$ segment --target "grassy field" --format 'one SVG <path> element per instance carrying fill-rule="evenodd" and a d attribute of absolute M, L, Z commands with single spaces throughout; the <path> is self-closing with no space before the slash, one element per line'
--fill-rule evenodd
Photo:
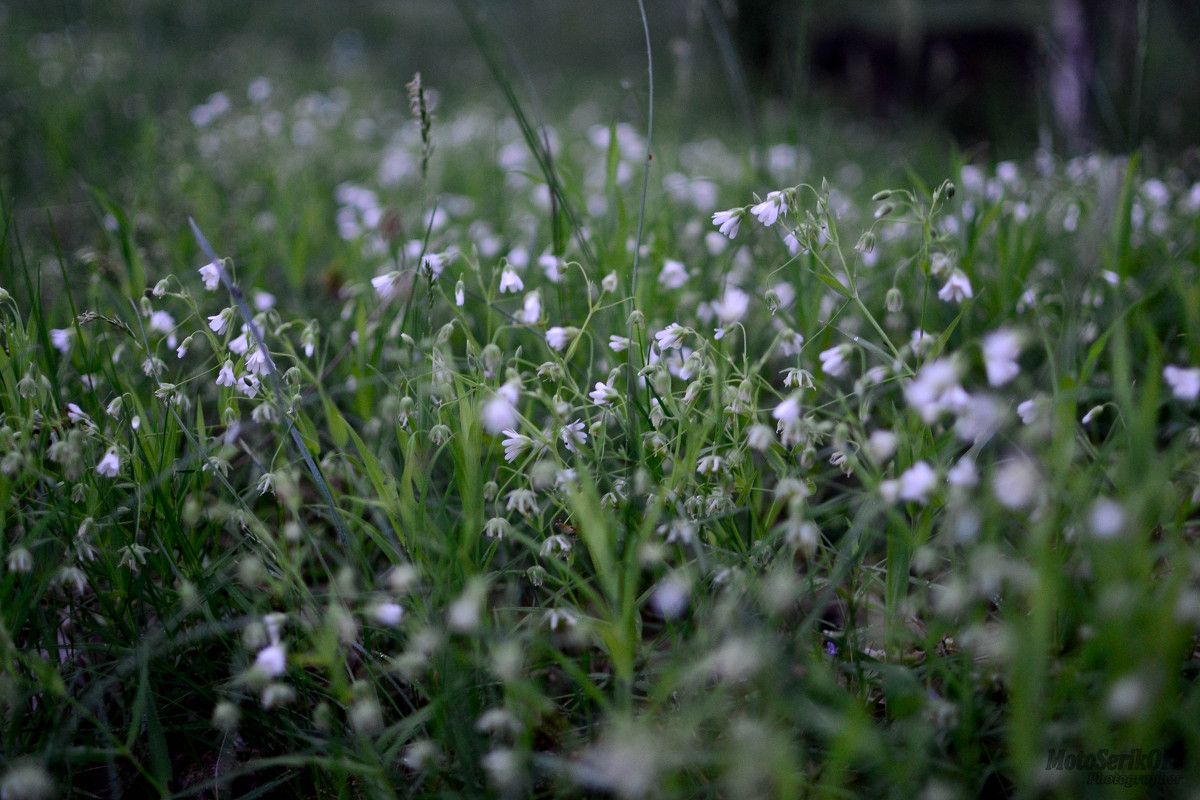
<path fill-rule="evenodd" d="M 832 114 L 764 129 L 764 140 L 685 115 L 678 71 L 659 82 L 652 143 L 643 88 L 594 93 L 542 118 L 502 52 L 493 94 L 338 69 L 336 53 L 319 70 L 298 59 L 264 72 L 246 37 L 219 46 L 239 56 L 196 79 L 183 58 L 143 67 L 137 49 L 98 24 L 38 33 L 36 20 L 5 12 L 0 31 L 20 48 L 0 74 L 7 114 L 0 121 L 0 797 L 673 797 L 1186 797 L 1200 774 L 1200 551 L 1200 184 L 1184 163 L 1151 153 L 993 162 L 964 156 L 925 130 L 882 130 Z"/>

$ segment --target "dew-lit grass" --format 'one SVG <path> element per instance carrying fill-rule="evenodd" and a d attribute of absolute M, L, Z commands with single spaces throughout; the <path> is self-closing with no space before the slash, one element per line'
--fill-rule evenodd
<path fill-rule="evenodd" d="M 440 107 L 414 81 L 411 106 L 382 111 L 369 87 L 300 89 L 281 77 L 253 76 L 159 120 L 118 187 L 95 186 L 74 204 L 8 207 L 0 243 L 0 511 L 4 536 L 0 585 L 3 796 L 625 797 L 1077 796 L 1091 789 L 1076 754 L 1159 753 L 1155 767 L 1099 764 L 1102 779 L 1167 781 L 1174 796 L 1197 770 L 1195 655 L 1200 609 L 1196 547 L 1200 376 L 1200 185 L 1181 168 L 1108 155 L 949 164 L 929 185 L 898 171 L 903 146 L 860 125 L 806 143 L 681 137 L 659 126 L 651 161 L 641 127 L 596 101 L 542 128 L 516 107 Z M 641 171 L 650 165 L 650 194 L 638 243 Z"/>

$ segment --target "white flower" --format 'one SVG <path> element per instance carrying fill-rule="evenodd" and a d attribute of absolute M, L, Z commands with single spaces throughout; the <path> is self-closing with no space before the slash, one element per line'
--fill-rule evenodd
<path fill-rule="evenodd" d="M 372 285 L 381 299 L 386 302 L 397 294 L 400 286 L 401 273 L 397 271 L 392 271 L 383 275 L 377 276 L 371 280 Z"/>
<path fill-rule="evenodd" d="M 749 304 L 749 295 L 737 287 L 727 287 L 721 299 L 712 304 L 712 309 L 724 327 L 740 321 L 745 315 Z"/>
<path fill-rule="evenodd" d="M 211 262 L 198 269 L 205 288 L 210 291 L 216 290 L 220 283 L 220 269 L 215 263 Z"/>
<path fill-rule="evenodd" d="M 526 294 L 523 303 L 523 310 L 519 318 L 523 323 L 532 325 L 536 324 L 540 321 L 542 313 L 542 309 L 539 292 L 535 290 Z"/>
<path fill-rule="evenodd" d="M 529 489 L 515 489 L 508 494 L 506 504 L 506 511 L 516 511 L 519 513 L 527 515 L 536 511 L 536 497 L 534 492 Z"/>
<path fill-rule="evenodd" d="M 66 354 L 70 349 L 75 333 L 75 329 L 50 329 L 49 335 L 52 346 L 60 352 Z"/>
<path fill-rule="evenodd" d="M 439 277 L 444 268 L 454 259 L 455 252 L 447 252 L 438 254 L 432 253 L 428 253 L 421 259 L 421 267 L 427 274 L 431 274 L 435 278 Z"/>
<path fill-rule="evenodd" d="M 250 345 L 249 340 L 249 334 L 244 331 L 238 336 L 231 340 L 228 345 L 228 349 L 235 355 L 242 355 L 248 350 Z"/>
<path fill-rule="evenodd" d="M 1020 354 L 1021 336 L 1010 329 L 1001 329 L 986 336 L 983 340 L 981 347 L 989 384 L 994 387 L 1002 385 L 1010 381 L 1019 374 L 1020 368 L 1016 361 Z"/>
<path fill-rule="evenodd" d="M 935 472 L 929 464 L 922 460 L 917 462 L 899 477 L 899 488 L 898 495 L 901 500 L 923 503 L 927 501 L 929 494 L 938 486 L 938 478 Z"/>
<path fill-rule="evenodd" d="M 1009 460 L 1000 465 L 993 476 L 992 486 L 995 497 L 1005 507 L 1016 510 L 1024 508 L 1032 504 L 1039 490 L 1040 476 L 1036 467 L 1025 457 L 1020 456 Z"/>
<path fill-rule="evenodd" d="M 773 191 L 768 193 L 767 197 L 764 201 L 753 206 L 750 211 L 758 220 L 762 224 L 769 227 L 775 223 L 781 214 L 787 214 L 787 204 L 785 196 L 780 191 Z"/>
<path fill-rule="evenodd" d="M 835 378 L 845 376 L 848 370 L 847 357 L 851 350 L 850 345 L 842 344 L 823 351 L 819 354 L 822 370 L 828 375 Z"/>
<path fill-rule="evenodd" d="M 257 395 L 260 385 L 259 379 L 253 375 L 247 375 L 240 378 L 235 385 L 235 390 L 240 394 L 252 399 Z M 266 409 L 267 411 L 262 413 L 268 413 L 272 407 L 268 404 L 260 406 L 254 410 L 257 412 L 261 409 Z"/>
<path fill-rule="evenodd" d="M 655 334 L 655 339 L 658 345 L 660 351 L 680 348 L 689 329 L 682 326 L 676 323 L 672 323 L 664 329 Z"/>
<path fill-rule="evenodd" d="M 454 295 L 456 307 L 462 307 L 465 303 L 465 283 L 461 279 L 456 283 Z"/>
<path fill-rule="evenodd" d="M 165 333 L 170 333 L 175 325 L 175 321 L 172 315 L 165 311 L 154 311 L 151 315 L 148 324 L 149 329 L 156 332 Z"/>
<path fill-rule="evenodd" d="M 403 617 L 404 613 L 404 608 L 396 602 L 388 601 L 379 604 L 373 610 L 373 615 L 378 623 L 387 627 L 394 627 L 399 624 Z"/>
<path fill-rule="evenodd" d="M 723 471 L 725 464 L 724 460 L 721 456 L 715 455 L 708 455 L 699 459 L 696 470 L 700 475 L 716 475 Z"/>
<path fill-rule="evenodd" d="M 68 403 L 67 408 L 68 420 L 74 424 L 79 424 L 93 428 L 94 424 L 87 413 L 82 410 L 80 406 L 74 403 Z"/>
<path fill-rule="evenodd" d="M 934 423 L 942 413 L 955 407 L 962 391 L 958 383 L 958 365 L 951 359 L 945 358 L 924 364 L 916 378 L 906 386 L 905 393 L 907 401 L 928 425 Z"/>
<path fill-rule="evenodd" d="M 594 390 L 588 395 L 597 406 L 611 406 L 615 400 L 620 399 L 620 394 L 611 386 L 603 382 L 596 382 Z"/>
<path fill-rule="evenodd" d="M 671 289 L 677 289 L 682 287 L 686 283 L 689 278 L 688 272 L 682 262 L 675 260 L 667 259 L 664 263 L 658 279 L 660 284 L 666 288 Z"/>
<path fill-rule="evenodd" d="M 1163 378 L 1171 388 L 1176 398 L 1184 401 L 1193 402 L 1200 396 L 1200 368 L 1183 368 L 1168 364 L 1163 370 Z"/>
<path fill-rule="evenodd" d="M 960 303 L 965 299 L 973 298 L 973 291 L 968 278 L 961 270 L 954 270 L 943 287 L 938 293 L 939 299 L 947 302 Z"/>
<path fill-rule="evenodd" d="M 494 435 L 499 433 L 506 429 L 510 429 L 517 424 L 518 418 L 516 409 L 508 397 L 498 393 L 490 398 L 483 406 L 480 412 L 480 417 L 483 427 L 489 434 Z"/>
<path fill-rule="evenodd" d="M 245 360 L 245 366 L 251 373 L 259 375 L 265 375 L 269 374 L 273 363 L 265 350 L 256 346 L 255 348 L 248 353 Z"/>
<path fill-rule="evenodd" d="M 232 361 L 227 359 L 219 372 L 216 382 L 217 386 L 230 387 L 234 385 L 236 379 L 234 374 Z"/>
<path fill-rule="evenodd" d="M 714 225 L 718 226 L 720 233 L 731 239 L 736 238 L 744 211 L 743 207 L 724 211 L 715 212 L 712 217 L 712 221 Z"/>
<path fill-rule="evenodd" d="M 120 474 L 120 461 L 115 449 L 109 449 L 96 468 L 96 472 L 103 477 L 114 478 Z"/>
<path fill-rule="evenodd" d="M 233 308 L 227 308 L 215 315 L 208 317 L 208 324 L 213 333 L 219 336 L 223 334 L 227 328 L 233 316 Z"/>
<path fill-rule="evenodd" d="M 780 335 L 778 339 L 779 345 L 779 354 L 784 357 L 799 355 L 805 340 L 802 334 L 790 329 L 785 329 Z"/>
<path fill-rule="evenodd" d="M 585 443 L 587 436 L 584 421 L 577 420 L 562 427 L 560 436 L 569 452 L 577 452 L 577 446 Z"/>
<path fill-rule="evenodd" d="M 524 286 L 522 280 L 511 267 L 505 267 L 502 271 L 500 280 L 499 291 L 502 293 L 523 291 Z"/>
<path fill-rule="evenodd" d="M 601 281 L 601 285 L 602 291 L 610 293 L 615 292 L 618 287 L 618 277 L 616 272 L 609 272 Z"/>
<path fill-rule="evenodd" d="M 889 430 L 877 430 L 872 432 L 867 441 L 867 452 L 872 462 L 877 465 L 881 465 L 891 458 L 897 450 L 898 438 L 896 434 Z"/>
<path fill-rule="evenodd" d="M 970 488 L 976 486 L 979 479 L 977 467 L 973 459 L 968 456 L 963 456 L 947 474 L 946 480 L 949 485 L 960 488 Z"/>
<path fill-rule="evenodd" d="M 774 431 L 767 425 L 758 423 L 753 425 L 748 429 L 746 437 L 748 448 L 762 452 L 768 450 L 775 442 Z"/>
<path fill-rule="evenodd" d="M 1039 419 L 1045 401 L 1039 397 L 1024 401 L 1017 406 L 1017 413 L 1024 425 L 1031 425 Z"/>
<path fill-rule="evenodd" d="M 785 424 L 799 420 L 802 410 L 799 399 L 799 394 L 793 394 L 787 398 L 776 407 L 772 413 L 773 418 L 779 421 L 781 426 Z"/>
<path fill-rule="evenodd" d="M 1116 538 L 1123 532 L 1125 524 L 1125 513 L 1123 507 L 1118 503 L 1108 498 L 1100 498 L 1092 505 L 1089 517 L 1090 527 L 1095 538 L 1103 540 L 1110 540 Z"/>
<path fill-rule="evenodd" d="M 609 344 L 610 348 L 615 352 L 623 352 L 629 349 L 630 343 L 630 338 L 614 334 L 610 335 Z"/>
<path fill-rule="evenodd" d="M 931 256 L 930 269 L 931 274 L 937 277 L 942 277 L 947 275 L 952 269 L 954 265 L 953 261 L 946 253 L 935 253 Z"/>
<path fill-rule="evenodd" d="M 554 283 L 559 283 L 566 272 L 566 262 L 551 253 L 545 253 L 538 257 L 539 266 L 542 268 L 547 279 Z"/>
<path fill-rule="evenodd" d="M 275 296 L 267 292 L 259 290 L 255 292 L 253 300 L 255 309 L 260 312 L 269 310 L 275 306 L 276 302 Z"/>
<path fill-rule="evenodd" d="M 255 659 L 255 668 L 270 678 L 276 677 L 286 672 L 286 654 L 282 645 L 272 644 L 260 650 Z"/>
<path fill-rule="evenodd" d="M 566 328 L 559 326 L 554 326 L 547 330 L 545 336 L 548 345 L 555 351 L 562 351 L 569 345 L 574 335 L 575 330 L 572 328 Z"/>
<path fill-rule="evenodd" d="M 505 451 L 505 460 L 510 463 L 514 461 L 524 452 L 532 447 L 533 442 L 530 437 L 520 434 L 512 429 L 507 429 L 500 432 L 507 437 L 501 441 Z"/>

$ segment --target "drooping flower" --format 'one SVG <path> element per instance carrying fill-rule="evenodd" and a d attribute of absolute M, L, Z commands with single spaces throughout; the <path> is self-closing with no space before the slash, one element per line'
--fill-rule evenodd
<path fill-rule="evenodd" d="M 217 386 L 232 387 L 236 380 L 233 369 L 233 362 L 227 358 L 217 377 L 216 382 Z"/>
<path fill-rule="evenodd" d="M 536 496 L 532 489 L 515 489 L 508 494 L 506 502 L 506 510 L 511 511 L 526 515 L 536 511 Z"/>
<path fill-rule="evenodd" d="M 728 210 L 715 212 L 712 217 L 712 221 L 714 225 L 718 226 L 719 232 L 731 239 L 736 238 L 745 210 L 744 208 L 737 208 Z"/>
<path fill-rule="evenodd" d="M 220 269 L 215 263 L 211 262 L 198 269 L 206 291 L 213 291 L 217 289 L 220 283 Z"/>
<path fill-rule="evenodd" d="M 500 432 L 507 437 L 501 441 L 505 452 L 505 460 L 510 463 L 514 461 L 523 453 L 532 447 L 534 441 L 529 437 L 518 433 L 512 429 L 507 429 Z"/>
<path fill-rule="evenodd" d="M 576 452 L 578 446 L 584 444 L 587 438 L 584 422 L 579 419 L 573 422 L 563 426 L 560 434 L 561 438 L 569 452 Z"/>
<path fill-rule="evenodd" d="M 767 198 L 762 202 L 751 207 L 750 211 L 758 220 L 762 224 L 769 227 L 775 223 L 779 217 L 787 212 L 787 202 L 786 197 L 782 192 L 774 191 L 768 193 Z"/>
<path fill-rule="evenodd" d="M 500 293 L 517 292 L 522 291 L 524 287 L 523 282 L 517 273 L 510 267 L 506 267 L 502 270 L 499 288 Z"/>
<path fill-rule="evenodd" d="M 968 278 L 964 272 L 956 269 L 951 274 L 938 294 L 939 299 L 947 302 L 960 303 L 965 299 L 973 298 L 973 291 Z"/>
<path fill-rule="evenodd" d="M 271 372 L 272 362 L 268 353 L 262 348 L 256 347 L 248 353 L 245 360 L 245 366 L 251 373 L 259 375 L 266 375 Z"/>
<path fill-rule="evenodd" d="M 655 339 L 661 352 L 670 349 L 677 349 L 681 347 L 685 336 L 689 333 L 689 329 L 679 325 L 678 323 L 672 323 L 664 329 L 655 334 Z"/>
<path fill-rule="evenodd" d="M 828 375 L 835 378 L 845 376 L 848 371 L 848 364 L 847 357 L 851 351 L 851 346 L 847 344 L 840 344 L 824 351 L 819 354 L 822 370 Z"/>
<path fill-rule="evenodd" d="M 226 330 L 233 317 L 233 308 L 226 308 L 217 314 L 212 316 L 208 317 L 208 324 L 213 333 L 219 336 L 223 334 Z"/>
<path fill-rule="evenodd" d="M 97 464 L 96 471 L 101 477 L 116 478 L 120 473 L 120 461 L 115 449 L 109 449 L 99 463 Z"/>
<path fill-rule="evenodd" d="M 596 405 L 604 407 L 613 405 L 614 401 L 619 400 L 620 394 L 613 387 L 606 383 L 602 382 L 596 382 L 594 390 L 588 395 Z"/>
<path fill-rule="evenodd" d="M 386 302 L 398 294 L 400 286 L 400 281 L 402 277 L 401 273 L 397 271 L 392 271 L 376 277 L 371 280 L 372 285 L 382 301 Z"/>
<path fill-rule="evenodd" d="M 577 330 L 569 327 L 554 326 L 547 330 L 545 336 L 548 345 L 555 351 L 562 351 L 569 345 Z"/>
<path fill-rule="evenodd" d="M 523 303 L 523 310 L 520 316 L 521 322 L 532 325 L 536 324 L 540 321 L 542 314 L 542 307 L 538 290 L 534 290 L 526 294 Z"/>

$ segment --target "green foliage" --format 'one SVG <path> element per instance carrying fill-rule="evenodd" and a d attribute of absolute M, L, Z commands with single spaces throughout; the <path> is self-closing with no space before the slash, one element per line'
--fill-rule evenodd
<path fill-rule="evenodd" d="M 1079 796 L 1089 772 L 1046 768 L 1054 753 L 1162 751 L 1177 794 L 1196 771 L 1196 553 L 1200 191 L 1178 170 L 1104 156 L 951 167 L 952 179 L 897 178 L 887 161 L 893 143 L 852 125 L 807 147 L 783 143 L 756 154 L 743 141 L 680 141 L 658 127 L 653 161 L 636 126 L 592 105 L 551 128 L 534 119 L 510 82 L 511 112 L 478 107 L 412 121 L 366 85 L 305 94 L 298 83 L 277 78 L 150 122 L 121 185 L 91 188 L 79 215 L 6 208 L 0 244 L 0 705 L 4 718 L 0 785 L 7 796 L 570 797 Z M 45 117 L 68 113 L 81 99 L 50 95 Z M 644 214 L 637 214 L 646 164 L 651 184 Z M 47 138 L 46 161 L 71 159 Z"/>

